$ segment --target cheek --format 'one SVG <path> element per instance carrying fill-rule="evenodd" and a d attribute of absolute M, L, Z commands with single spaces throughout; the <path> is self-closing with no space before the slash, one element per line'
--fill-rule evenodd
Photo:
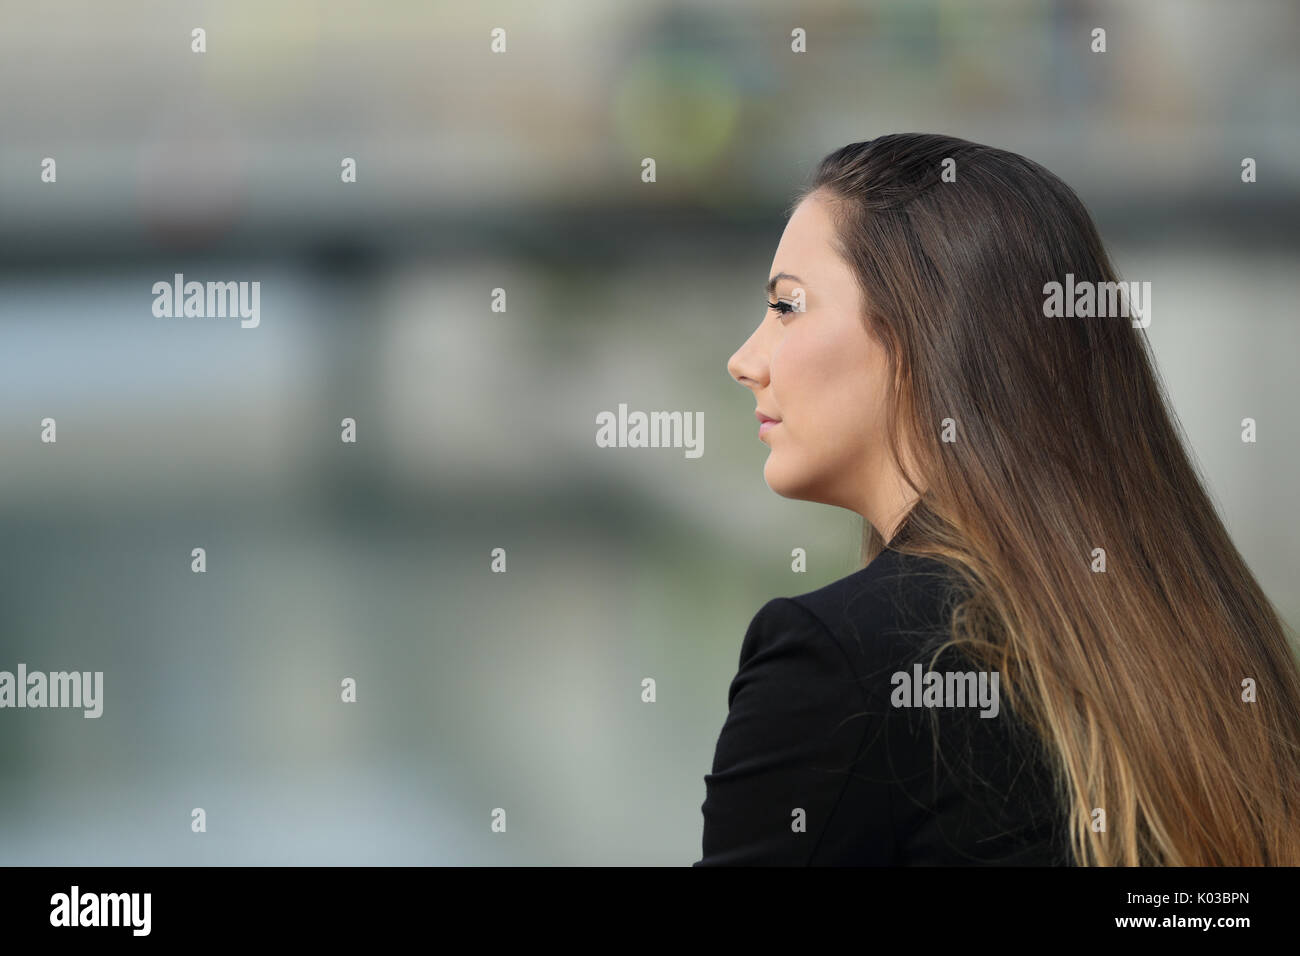
<path fill-rule="evenodd" d="M 802 439 L 839 442 L 846 451 L 873 433 L 880 399 L 874 357 L 864 331 L 853 329 L 836 330 L 833 334 L 815 334 L 808 330 L 791 331 L 774 352 L 770 361 L 771 387 L 782 417 Z"/>

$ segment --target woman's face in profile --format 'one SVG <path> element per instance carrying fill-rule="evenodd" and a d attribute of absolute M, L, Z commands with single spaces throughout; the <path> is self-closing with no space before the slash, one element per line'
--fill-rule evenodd
<path fill-rule="evenodd" d="M 880 486 L 894 472 L 884 444 L 883 419 L 888 380 L 884 351 L 866 332 L 864 303 L 853 273 L 833 248 L 834 227 L 827 202 L 814 192 L 795 209 L 781 238 L 768 276 L 777 279 L 767 299 L 781 310 L 798 305 L 802 294 L 803 311 L 779 311 L 769 308 L 750 337 L 727 361 L 730 375 L 754 393 L 757 411 L 780 422 L 764 428 L 761 438 L 771 449 L 763 472 L 766 483 L 781 496 L 847 507 L 875 523 L 880 517 Z"/>

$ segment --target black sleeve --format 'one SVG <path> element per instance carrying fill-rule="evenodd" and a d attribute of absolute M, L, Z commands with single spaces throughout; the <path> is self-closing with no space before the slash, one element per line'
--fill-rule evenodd
<path fill-rule="evenodd" d="M 776 598 L 764 605 L 754 617 L 743 640 L 738 671 L 729 688 L 729 710 L 717 742 L 712 772 L 705 776 L 704 826 L 701 859 L 692 865 L 804 865 L 834 861 L 842 850 L 824 840 L 852 773 L 858 780 L 851 812 L 856 819 L 870 821 L 869 831 L 853 850 L 857 863 L 890 864 L 893 850 L 890 793 L 883 767 L 871 767 L 872 754 L 881 752 L 881 700 L 858 679 L 846 655 L 827 628 L 808 610 L 788 598 Z M 879 782 L 862 789 L 863 776 Z"/>

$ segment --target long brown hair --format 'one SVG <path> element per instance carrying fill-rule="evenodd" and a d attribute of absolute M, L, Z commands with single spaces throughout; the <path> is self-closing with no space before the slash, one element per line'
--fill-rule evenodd
<path fill-rule="evenodd" d="M 824 158 L 800 200 L 814 192 L 831 201 L 842 258 L 854 268 L 867 306 L 866 328 L 885 348 L 897 388 L 888 414 L 892 449 L 919 499 L 906 519 L 908 534 L 895 549 L 941 560 L 959 573 L 967 595 L 951 619 L 951 641 L 1000 674 L 1003 696 L 1050 754 L 1074 862 L 1083 865 L 1300 865 L 1300 672 L 1283 623 L 1234 545 L 1185 450 L 1143 333 L 1128 316 L 1048 318 L 1044 306 L 1047 283 L 1118 281 L 1091 217 L 1073 190 L 1040 165 L 1013 153 L 942 135 L 896 134 L 845 146 Z M 875 558 L 886 542 L 866 524 L 862 560 Z"/>

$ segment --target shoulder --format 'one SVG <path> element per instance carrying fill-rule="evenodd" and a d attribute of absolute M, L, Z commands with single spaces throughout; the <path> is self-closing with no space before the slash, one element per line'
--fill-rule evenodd
<path fill-rule="evenodd" d="M 957 593 L 953 573 L 938 561 L 886 550 L 867 566 L 816 590 L 769 600 L 753 615 L 742 644 L 737 675 L 729 695 L 729 703 L 754 674 L 802 671 L 796 690 L 815 680 L 840 692 L 829 696 L 825 685 L 816 689 L 824 701 L 852 699 L 872 703 L 888 692 L 891 675 L 922 661 L 946 640 L 951 607 Z"/>
<path fill-rule="evenodd" d="M 1050 802 L 1048 776 L 1034 743 L 1007 708 L 944 705 L 916 706 L 921 671 L 980 678 L 972 664 L 949 643 L 951 613 L 962 592 L 956 573 L 941 562 L 886 550 L 866 567 L 816 590 L 768 601 L 755 616 L 746 635 L 730 701 L 756 749 L 775 746 L 783 753 L 796 753 L 815 740 L 838 747 L 817 754 L 817 765 L 848 771 L 833 803 L 841 812 L 829 814 L 815 844 L 818 861 L 859 860 L 934 863 L 1045 861 L 1054 820 L 1044 818 L 1041 808 Z M 897 700 L 900 685 L 910 688 L 904 701 Z M 995 697 L 999 689 L 988 676 Z"/>
<path fill-rule="evenodd" d="M 894 682 L 918 665 L 926 668 L 947 638 L 951 605 L 958 595 L 955 577 L 942 563 L 886 550 L 866 567 L 819 589 L 766 602 L 750 622 L 728 698 L 728 714 L 718 738 L 711 772 L 707 774 L 701 864 L 863 865 L 1046 862 L 1052 859 L 1053 820 L 1040 814 L 1043 775 L 1011 746 L 1005 708 L 991 721 L 968 705 L 942 713 L 915 709 L 913 699 L 895 701 Z"/>
<path fill-rule="evenodd" d="M 875 676 L 919 659 L 945 641 L 952 609 L 959 593 L 954 572 L 939 561 L 885 550 L 867 566 L 818 589 L 768 601 L 755 616 L 760 632 L 777 631 L 788 639 L 815 637 L 826 644 L 821 653 L 834 649 L 844 665 L 859 677 Z"/>
<path fill-rule="evenodd" d="M 892 655 L 878 653 L 874 631 L 887 625 L 885 620 L 864 621 L 857 629 L 867 656 L 855 650 L 850 617 L 874 603 L 873 593 L 889 594 L 890 560 L 885 559 L 816 592 L 770 600 L 753 616 L 742 644 L 738 669 L 729 688 L 727 717 L 717 741 L 711 773 L 705 776 L 703 864 L 771 863 L 797 865 L 853 859 L 886 863 L 895 857 L 889 778 L 889 742 L 880 738 L 889 705 L 881 683 L 863 672 L 872 661 L 882 663 Z M 875 780 L 875 785 L 843 802 L 856 778 Z"/>
<path fill-rule="evenodd" d="M 868 609 L 884 610 L 891 614 L 913 612 L 939 598 L 953 587 L 955 580 L 952 570 L 939 561 L 886 549 L 873 561 L 861 569 L 820 588 L 788 598 L 828 621 L 847 614 Z"/>

